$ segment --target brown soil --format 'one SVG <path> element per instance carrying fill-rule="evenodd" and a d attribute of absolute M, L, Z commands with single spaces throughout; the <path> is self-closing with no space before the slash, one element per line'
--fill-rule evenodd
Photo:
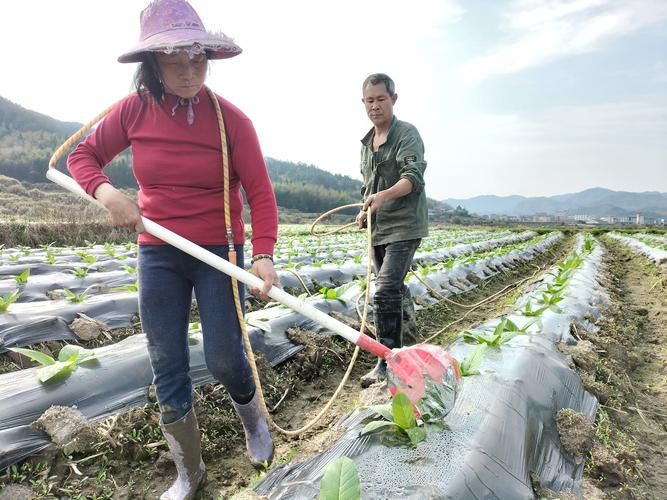
<path fill-rule="evenodd" d="M 661 268 L 614 240 L 606 238 L 602 240 L 607 250 L 605 286 L 610 293 L 613 305 L 599 324 L 601 330 L 594 335 L 579 331 L 582 340 L 575 349 L 564 349 L 572 355 L 586 388 L 598 397 L 600 403 L 594 426 L 596 437 L 587 456 L 584 494 L 585 498 L 642 499 L 667 499 L 667 344 L 667 268 Z"/>
<path fill-rule="evenodd" d="M 159 414 L 154 403 L 111 418 L 95 425 L 99 440 L 85 453 L 52 449 L 23 462 L 0 478 L 0 500 L 4 499 L 2 487 L 29 486 L 36 498 L 75 498 L 154 499 L 172 483 L 175 471 L 159 429 Z M 278 425 L 286 429 L 296 429 L 316 415 L 328 400 L 340 381 L 352 356 L 353 346 L 338 337 L 325 338 L 311 332 L 299 330 L 290 332 L 292 338 L 306 347 L 283 365 L 271 368 L 260 356 L 257 360 L 267 406 Z M 231 498 L 261 478 L 246 459 L 243 431 L 222 386 L 208 385 L 196 389 L 195 403 L 202 433 L 203 456 L 208 468 L 208 480 L 199 497 L 203 499 Z M 417 322 L 420 341 L 436 336 L 428 342 L 445 345 L 455 333 L 506 311 L 514 301 L 530 284 L 530 280 L 561 257 L 571 247 L 572 239 L 566 238 L 545 255 L 526 265 L 482 283 L 477 289 L 455 300 L 465 304 L 474 304 L 493 296 L 491 300 L 473 310 L 445 302 L 417 312 Z M 327 414 L 310 430 L 298 437 L 289 437 L 273 431 L 276 452 L 274 464 L 298 462 L 325 448 L 339 436 L 333 424 L 357 406 L 388 400 L 386 389 L 372 386 L 362 392 L 358 383 L 359 377 L 373 366 L 375 359 L 362 352 L 343 391 Z"/>

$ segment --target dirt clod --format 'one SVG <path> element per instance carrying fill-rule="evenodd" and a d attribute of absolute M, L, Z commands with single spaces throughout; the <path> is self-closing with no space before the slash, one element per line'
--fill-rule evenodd
<path fill-rule="evenodd" d="M 102 322 L 89 317 L 79 312 L 79 317 L 75 318 L 68 326 L 72 331 L 80 340 L 87 341 L 98 338 L 104 331 L 106 331 L 110 328 Z"/>
<path fill-rule="evenodd" d="M 56 445 L 62 448 L 66 448 L 71 451 L 82 452 L 86 452 L 91 451 L 93 443 L 98 439 L 97 433 L 87 420 L 77 409 L 71 407 L 53 406 L 46 411 L 32 424 L 35 428 L 45 431 Z"/>
<path fill-rule="evenodd" d="M 562 446 L 569 453 L 574 456 L 577 463 L 581 463 L 593 446 L 595 435 L 595 431 L 591 423 L 586 416 L 579 412 L 568 408 L 559 410 L 556 416 L 556 420 Z"/>

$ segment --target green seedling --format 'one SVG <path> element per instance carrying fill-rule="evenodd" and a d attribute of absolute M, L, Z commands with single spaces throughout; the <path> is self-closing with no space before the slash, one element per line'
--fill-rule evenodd
<path fill-rule="evenodd" d="M 530 321 L 520 329 L 514 322 L 506 318 L 502 318 L 491 334 L 484 332 L 464 331 L 462 335 L 464 341 L 469 343 L 482 344 L 486 344 L 489 346 L 498 346 L 508 342 L 517 335 L 526 333 L 528 328 L 537 321 L 537 319 Z"/>
<path fill-rule="evenodd" d="M 28 268 L 16 276 L 14 278 L 16 282 L 19 286 L 27 284 L 30 272 L 30 269 Z"/>
<path fill-rule="evenodd" d="M 379 432 L 390 432 L 399 438 L 399 442 L 408 442 L 414 445 L 422 441 L 426 438 L 426 433 L 424 429 L 418 425 L 412 405 L 405 393 L 398 391 L 393 398 L 391 404 L 369 406 L 368 407 L 384 419 L 369 422 L 361 431 L 361 436 Z"/>
<path fill-rule="evenodd" d="M 70 271 L 75 277 L 81 279 L 86 278 L 89 273 L 90 269 L 89 267 L 81 268 L 83 267 L 78 267 L 71 270 Z"/>
<path fill-rule="evenodd" d="M 193 322 L 189 324 L 188 333 L 188 345 L 197 345 L 199 341 L 195 336 L 195 334 L 202 333 L 200 322 Z"/>
<path fill-rule="evenodd" d="M 298 270 L 305 264 L 302 262 L 292 262 L 291 258 L 289 258 L 287 263 L 285 263 L 282 267 L 286 269 Z"/>
<path fill-rule="evenodd" d="M 319 500 L 359 500 L 361 496 L 360 482 L 358 472 L 356 466 L 352 460 L 345 456 L 341 456 L 329 464 L 325 470 L 323 477 L 320 483 L 320 493 Z"/>
<path fill-rule="evenodd" d="M 138 280 L 135 280 L 135 282 L 131 284 L 124 285 L 116 287 L 115 287 L 111 290 L 115 291 L 123 291 L 134 292 L 138 292 L 139 285 L 138 284 Z"/>
<path fill-rule="evenodd" d="M 436 269 L 435 265 L 427 263 L 423 264 L 419 264 L 415 267 L 417 267 L 417 271 L 420 275 L 425 276 L 426 276 L 432 272 Z"/>
<path fill-rule="evenodd" d="M 135 275 L 137 272 L 137 268 L 132 266 L 126 265 L 124 265 L 123 268 L 128 274 Z"/>
<path fill-rule="evenodd" d="M 596 244 L 594 240 L 592 238 L 588 237 L 587 237 L 584 242 L 583 249 L 584 252 L 589 253 L 594 249 Z"/>
<path fill-rule="evenodd" d="M 361 264 L 362 262 L 362 255 L 360 254 L 356 255 L 353 258 L 355 264 Z"/>
<path fill-rule="evenodd" d="M 452 269 L 454 266 L 456 262 L 456 259 L 448 259 L 448 260 L 443 262 L 440 266 L 444 269 Z"/>
<path fill-rule="evenodd" d="M 367 280 L 365 276 L 357 276 L 354 281 L 355 282 L 357 283 L 361 291 L 365 291 L 368 285 Z"/>
<path fill-rule="evenodd" d="M 8 348 L 8 350 L 21 354 L 44 366 L 37 370 L 37 376 L 40 382 L 45 383 L 60 376 L 65 376 L 72 372 L 78 365 L 95 360 L 95 353 L 91 350 L 86 349 L 80 346 L 72 345 L 66 345 L 60 350 L 57 360 L 47 354 L 34 350 L 23 348 Z"/>
<path fill-rule="evenodd" d="M 96 285 L 91 285 L 79 293 L 77 293 L 65 288 L 64 291 L 67 301 L 71 303 L 79 303 L 84 302 L 87 297 L 89 289 Z"/>
<path fill-rule="evenodd" d="M 55 253 L 50 249 L 48 249 L 46 253 L 46 256 L 44 262 L 51 265 L 55 264 Z"/>
<path fill-rule="evenodd" d="M 520 311 L 522 315 L 530 317 L 540 317 L 543 312 L 549 308 L 548 304 L 533 310 L 531 302 L 525 304 L 524 308 Z"/>
<path fill-rule="evenodd" d="M 341 298 L 347 290 L 356 285 L 357 284 L 353 281 L 347 283 L 336 288 L 331 289 L 324 287 L 320 288 L 319 291 L 324 299 L 331 300 L 338 300 L 344 304 L 346 304 L 345 300 Z"/>
<path fill-rule="evenodd" d="M 19 254 L 12 254 L 14 255 L 10 255 L 9 258 L 10 262 L 15 263 L 17 263 L 20 259 L 21 255 Z"/>
<path fill-rule="evenodd" d="M 9 306 L 13 303 L 20 297 L 21 293 L 17 290 L 12 293 L 4 296 L 0 296 L 0 313 L 4 313 L 8 311 Z"/>
<path fill-rule="evenodd" d="M 474 348 L 465 356 L 464 360 L 460 363 L 459 368 L 461 376 L 465 377 L 479 374 L 479 369 L 485 353 L 489 345 L 482 343 Z"/>
<path fill-rule="evenodd" d="M 92 264 L 96 262 L 96 257 L 83 250 L 80 251 L 76 252 L 76 255 L 80 258 L 82 262 L 89 264 Z"/>
<path fill-rule="evenodd" d="M 546 291 L 538 301 L 539 304 L 543 304 L 545 306 L 549 309 L 557 313 L 562 312 L 561 308 L 556 305 L 565 298 L 560 294 L 563 292 L 555 293 L 546 293 Z"/>

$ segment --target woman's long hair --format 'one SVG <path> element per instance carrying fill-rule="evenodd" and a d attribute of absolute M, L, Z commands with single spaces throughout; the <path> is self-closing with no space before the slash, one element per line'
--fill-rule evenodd
<path fill-rule="evenodd" d="M 159 68 L 155 54 L 149 52 L 145 52 L 141 62 L 138 67 L 134 77 L 134 86 L 141 99 L 145 100 L 146 90 L 154 98 L 156 102 L 162 102 L 164 95 L 164 88 L 160 76 Z"/>

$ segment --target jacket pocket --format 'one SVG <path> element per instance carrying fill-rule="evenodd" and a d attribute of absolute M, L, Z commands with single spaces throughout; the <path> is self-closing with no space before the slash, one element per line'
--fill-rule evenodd
<path fill-rule="evenodd" d="M 377 166 L 378 186 L 379 190 L 383 190 L 389 188 L 398 182 L 399 178 L 399 169 L 396 160 L 392 158 L 381 162 Z"/>

